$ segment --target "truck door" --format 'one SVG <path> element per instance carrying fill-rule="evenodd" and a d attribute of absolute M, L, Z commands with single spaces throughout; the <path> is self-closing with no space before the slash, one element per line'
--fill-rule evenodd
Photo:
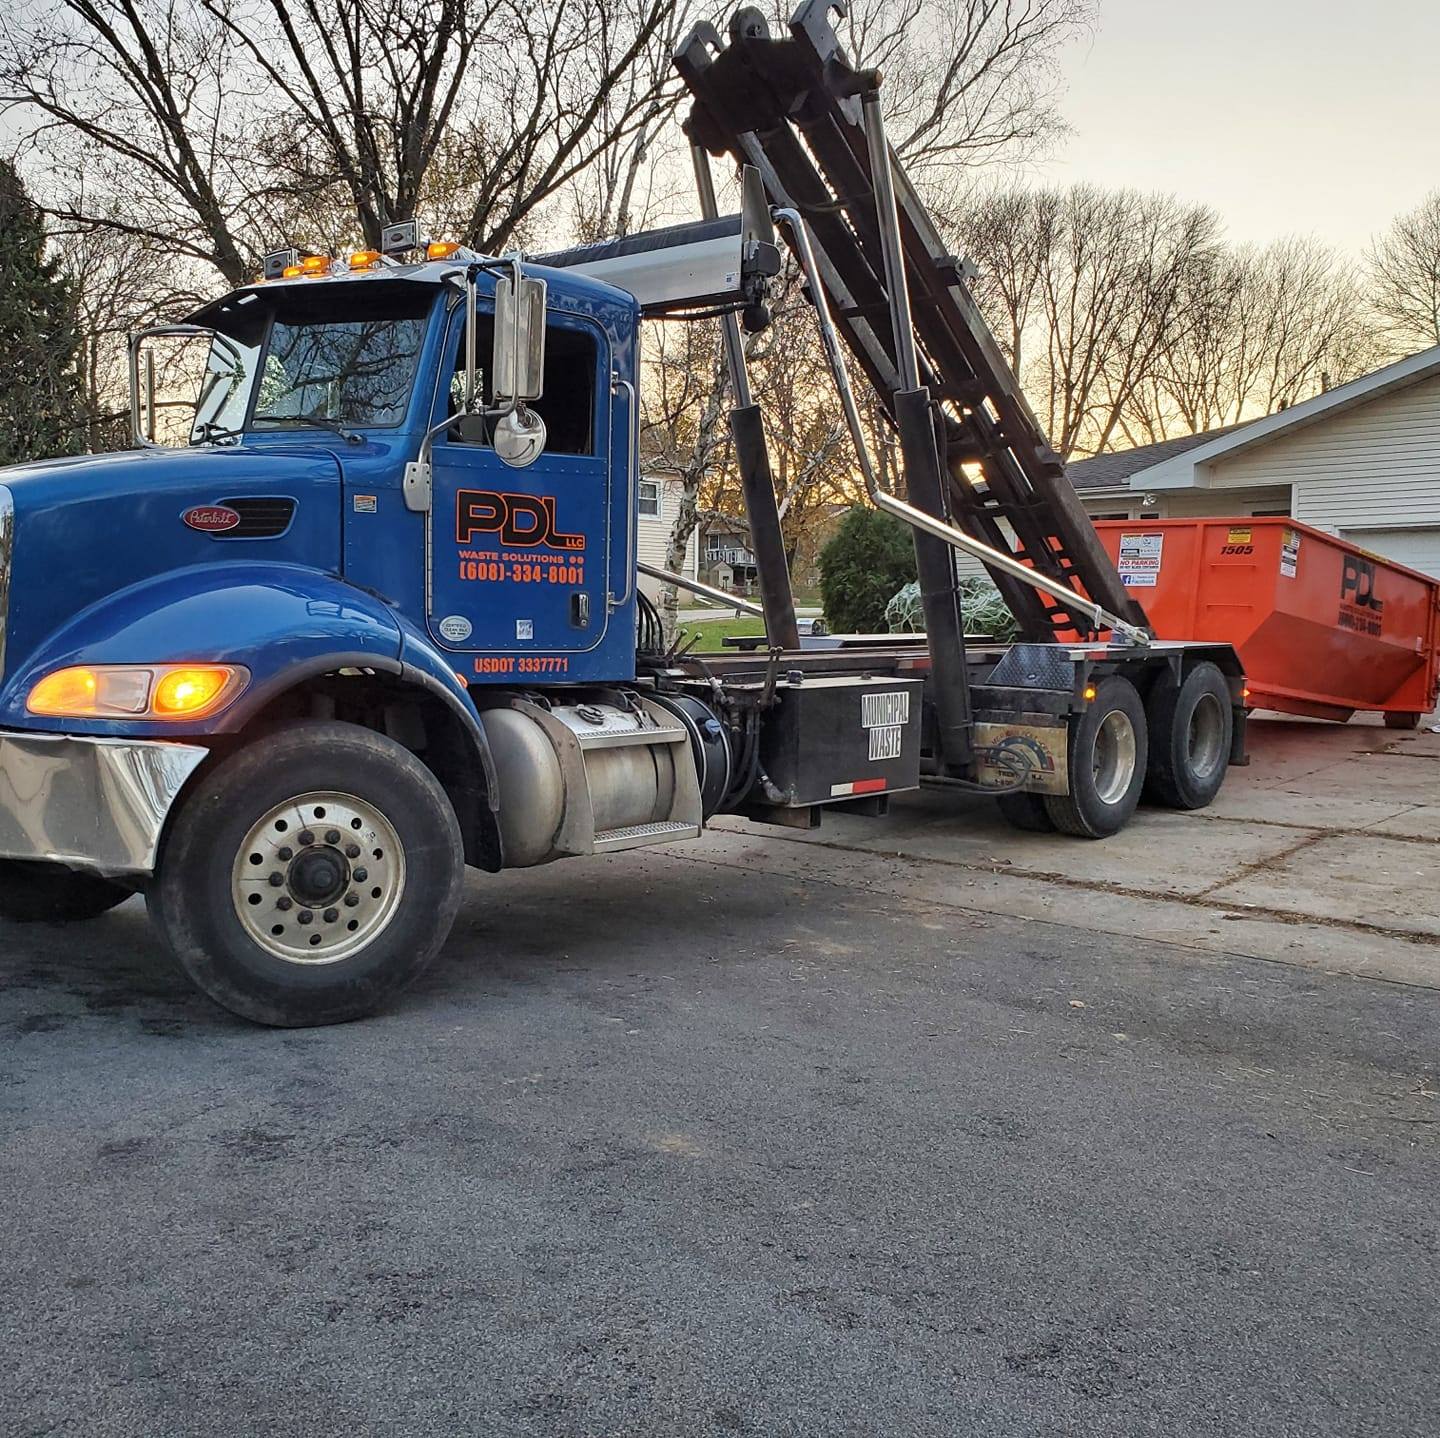
<path fill-rule="evenodd" d="M 524 469 L 507 466 L 491 448 L 488 423 L 478 419 L 461 420 L 434 443 L 428 617 L 431 635 L 442 647 L 474 659 L 456 667 L 477 677 L 519 675 L 563 677 L 570 672 L 569 657 L 600 645 L 607 625 L 610 473 L 609 347 L 603 331 L 583 319 L 552 313 L 547 320 L 544 395 L 530 405 L 547 424 L 546 448 L 538 460 Z M 492 325 L 487 321 L 480 330 L 481 367 L 488 370 Z M 450 374 L 462 364 L 458 322 L 450 341 Z M 487 375 L 482 398 L 491 404 Z M 453 402 L 456 388 L 437 402 Z"/>

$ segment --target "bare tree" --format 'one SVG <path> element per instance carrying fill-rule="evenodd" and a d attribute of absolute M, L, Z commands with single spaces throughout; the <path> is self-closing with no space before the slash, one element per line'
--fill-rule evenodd
<path fill-rule="evenodd" d="M 1368 251 L 1372 304 L 1390 341 L 1403 353 L 1440 344 L 1440 190 L 1432 191 L 1417 209 L 1398 217 Z"/>
<path fill-rule="evenodd" d="M 425 210 L 479 249 L 494 253 L 589 166 L 653 120 L 662 67 L 651 54 L 667 38 L 676 0 L 346 0 L 337 7 L 318 0 L 60 0 L 0 17 L 0 95 L 23 114 L 32 151 L 70 181 L 50 203 L 65 219 L 156 241 L 215 268 L 233 284 L 248 277 L 254 257 L 272 239 L 255 222 L 271 212 L 345 213 L 365 244 L 376 245 L 383 225 Z"/>
<path fill-rule="evenodd" d="M 65 238 L 60 248 L 66 273 L 72 276 L 81 339 L 78 368 L 84 407 L 84 448 L 93 453 L 130 445 L 126 337 L 132 330 L 196 301 L 198 297 L 175 290 L 172 264 L 151 244 L 141 244 L 112 232 L 91 230 Z"/>
<path fill-rule="evenodd" d="M 1095 18 L 1094 0 L 854 0 L 842 32 L 847 48 L 860 64 L 881 69 L 890 140 L 916 180 L 951 181 L 959 168 L 997 161 L 1011 163 L 1042 153 L 1065 130 L 1055 103 L 1061 86 L 1056 57 L 1063 46 L 1088 31 Z"/>
<path fill-rule="evenodd" d="M 967 250 L 986 278 L 980 293 L 999 314 L 1004 341 L 1056 448 L 1063 454 L 1106 448 L 1156 361 L 1188 326 L 1192 273 L 1212 260 L 1218 243 L 1218 219 L 1210 212 L 1169 198 L 1079 185 L 1062 192 L 1042 190 L 992 198 L 963 226 Z"/>
<path fill-rule="evenodd" d="M 1371 368 L 1381 358 L 1376 338 L 1366 322 L 1361 284 L 1353 266 L 1329 248 L 1311 239 L 1288 239 L 1259 250 L 1249 245 L 1220 252 L 1190 272 L 1185 306 L 1188 322 L 1159 356 L 1135 392 L 1120 426 L 1129 440 L 1141 443 L 1215 428 L 1285 408 L 1332 384 L 1343 382 Z"/>

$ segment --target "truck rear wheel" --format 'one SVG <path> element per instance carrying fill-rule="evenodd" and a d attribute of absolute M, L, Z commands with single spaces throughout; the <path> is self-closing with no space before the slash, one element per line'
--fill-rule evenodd
<path fill-rule="evenodd" d="M 462 838 L 451 802 L 432 774 L 413 755 L 387 737 L 345 723 L 303 722 L 273 732 L 225 760 L 202 779 L 174 821 L 150 895 L 152 915 L 168 947 L 195 984 L 222 1006 L 257 1023 L 288 1027 L 344 1022 L 372 1013 L 411 982 L 435 957 L 449 932 L 459 904 L 464 871 Z"/>
<path fill-rule="evenodd" d="M 1095 699 L 1071 724 L 1068 747 L 1070 793 L 1063 796 L 1045 795 L 1046 812 L 1057 830 L 1080 837 L 1101 838 L 1118 832 L 1131 818 L 1137 806 L 1145 777 L 1147 757 L 1147 725 L 1144 707 L 1134 686 L 1123 677 L 1113 676 L 1098 683 Z"/>
<path fill-rule="evenodd" d="M 1414 711 L 1387 711 L 1384 715 L 1384 723 L 1386 728 L 1398 730 L 1418 730 L 1425 716 L 1421 713 Z"/>
<path fill-rule="evenodd" d="M 1178 686 L 1168 683 L 1158 684 L 1151 696 L 1148 711 L 1150 745 L 1146 791 L 1165 806 L 1185 810 L 1201 809 L 1211 803 L 1222 785 L 1229 763 L 1233 726 L 1232 700 L 1226 679 L 1217 666 L 1207 662 L 1196 665 Z"/>
<path fill-rule="evenodd" d="M 45 922 L 58 923 L 87 921 L 98 917 L 131 897 L 134 889 L 92 873 L 72 870 L 55 863 L 0 859 L 0 918 L 19 923 Z"/>

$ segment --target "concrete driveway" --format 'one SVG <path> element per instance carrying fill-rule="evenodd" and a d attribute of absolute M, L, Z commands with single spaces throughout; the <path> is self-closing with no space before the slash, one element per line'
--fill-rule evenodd
<path fill-rule="evenodd" d="M 211 1008 L 154 954 L 138 903 L 76 931 L 0 929 L 0 1194 L 0 1431 L 12 1435 L 520 1435 L 554 1438 L 720 1435 L 1103 1435 L 1430 1438 L 1440 1404 L 1435 1348 L 1440 1160 L 1440 948 L 1435 942 L 1440 736 L 1279 725 L 1256 728 L 1256 762 L 1205 817 L 1148 813 L 1120 840 L 1099 844 L 1015 836 L 979 805 L 908 799 L 885 821 L 836 820 L 814 837 L 728 824 L 694 846 L 475 880 L 443 961 L 392 1015 L 340 1029 L 284 1033 L 252 1029 Z"/>

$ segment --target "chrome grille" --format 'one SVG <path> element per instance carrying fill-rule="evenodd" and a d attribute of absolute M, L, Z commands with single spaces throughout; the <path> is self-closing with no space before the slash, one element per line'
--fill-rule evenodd
<path fill-rule="evenodd" d="M 0 485 L 0 678 L 4 675 L 10 587 L 12 574 L 15 525 L 13 501 L 10 492 Z"/>

